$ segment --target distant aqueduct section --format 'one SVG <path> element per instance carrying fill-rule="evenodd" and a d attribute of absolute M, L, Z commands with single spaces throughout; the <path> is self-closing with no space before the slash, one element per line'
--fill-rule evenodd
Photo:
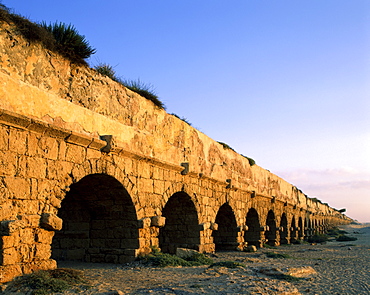
<path fill-rule="evenodd" d="M 59 260 L 74 260 L 92 262 L 123 263 L 131 261 L 139 254 L 149 252 L 154 245 L 166 252 L 174 253 L 177 247 L 190 248 L 209 253 L 222 249 L 240 249 L 248 245 L 277 245 L 307 238 L 315 232 L 322 232 L 330 226 L 350 222 L 349 218 L 318 200 L 309 198 L 302 192 L 284 180 L 257 165 L 250 166 L 248 159 L 223 146 L 176 117 L 158 108 L 154 104 L 90 68 L 76 65 L 37 44 L 31 44 L 22 38 L 10 24 L 0 22 L 0 282 L 8 281 L 17 275 L 40 269 L 55 268 Z"/>

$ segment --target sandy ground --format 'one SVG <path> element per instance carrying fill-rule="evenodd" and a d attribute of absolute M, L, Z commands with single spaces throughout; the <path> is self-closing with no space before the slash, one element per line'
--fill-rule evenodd
<path fill-rule="evenodd" d="M 143 266 L 139 263 L 134 263 L 126 265 L 75 263 L 59 263 L 59 267 L 69 267 L 83 270 L 86 277 L 92 287 L 77 291 L 81 294 L 113 295 L 118 294 L 241 294 L 354 294 L 370 294 L 370 224 L 364 225 L 350 225 L 343 227 L 349 234 L 348 235 L 357 237 L 358 241 L 348 242 L 328 242 L 323 245 L 308 245 L 310 244 L 281 246 L 274 249 L 259 249 L 256 253 L 234 252 L 220 252 L 213 258 L 215 262 L 229 260 L 243 263 L 245 267 L 234 268 L 216 267 L 177 267 L 155 268 Z M 296 281 L 278 278 L 274 275 L 298 270 L 302 278 Z M 269 258 L 265 255 L 269 252 L 284 253 L 289 254 L 292 258 Z M 76 294 L 73 289 L 60 294 Z M 3 294 L 12 294 L 4 291 Z"/>

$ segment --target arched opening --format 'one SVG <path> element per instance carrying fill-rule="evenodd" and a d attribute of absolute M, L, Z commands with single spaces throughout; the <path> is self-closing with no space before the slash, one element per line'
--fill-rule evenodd
<path fill-rule="evenodd" d="M 287 218 L 285 213 L 283 213 L 281 218 L 280 225 L 280 243 L 283 244 L 289 244 L 288 235 L 288 223 Z"/>
<path fill-rule="evenodd" d="M 213 231 L 212 235 L 214 240 L 216 251 L 223 250 L 235 250 L 238 245 L 237 241 L 238 231 L 237 225 L 234 213 L 230 205 L 226 203 L 221 206 L 217 214 L 215 222 L 218 226 L 218 230 Z"/>
<path fill-rule="evenodd" d="M 304 238 L 304 231 L 302 217 L 299 217 L 298 222 L 298 239 L 301 240 Z"/>
<path fill-rule="evenodd" d="M 244 235 L 244 239 L 248 244 L 249 245 L 254 245 L 258 247 L 262 246 L 263 242 L 261 238 L 261 226 L 259 221 L 259 217 L 257 211 L 253 208 L 249 209 L 246 219 L 246 224 L 248 228 Z"/>
<path fill-rule="evenodd" d="M 52 257 L 57 260 L 66 260 L 92 262 L 121 263 L 127 262 L 134 259 L 134 250 L 139 248 L 137 217 L 133 203 L 127 191 L 120 182 L 113 177 L 103 174 L 93 174 L 85 177 L 78 182 L 70 186 L 70 189 L 62 203 L 58 213 L 59 217 L 63 219 L 63 226 L 62 230 L 56 233 L 52 245 Z"/>
<path fill-rule="evenodd" d="M 304 233 L 305 237 L 305 240 L 309 237 L 311 236 L 310 224 L 310 220 L 308 216 L 307 219 L 306 217 L 304 222 L 305 226 Z"/>
<path fill-rule="evenodd" d="M 290 243 L 296 243 L 297 241 L 297 228 L 296 223 L 294 215 L 292 218 L 290 230 Z"/>
<path fill-rule="evenodd" d="M 172 254 L 176 253 L 176 248 L 186 248 L 198 250 L 200 242 L 200 230 L 198 220 L 197 212 L 194 204 L 190 197 L 184 192 L 178 192 L 171 196 L 171 197 L 166 204 L 162 212 L 162 216 L 166 217 L 165 227 L 160 228 L 159 237 L 159 245 L 162 251 L 163 252 Z"/>
<path fill-rule="evenodd" d="M 306 240 L 311 236 L 310 221 L 309 217 L 307 216 L 304 220 L 304 239 Z"/>
<path fill-rule="evenodd" d="M 266 225 L 268 226 L 267 230 L 265 232 L 266 241 L 268 245 L 275 246 L 279 244 L 277 240 L 277 230 L 275 216 L 274 212 L 271 209 L 268 213 L 266 221 Z"/>

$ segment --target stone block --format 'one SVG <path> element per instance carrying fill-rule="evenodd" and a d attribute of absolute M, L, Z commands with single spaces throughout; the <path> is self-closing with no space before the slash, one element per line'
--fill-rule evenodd
<path fill-rule="evenodd" d="M 92 140 L 88 147 L 90 149 L 99 151 L 100 156 L 101 154 L 100 150 L 106 146 L 107 144 L 107 142 L 103 140 L 96 138 L 92 138 Z"/>
<path fill-rule="evenodd" d="M 217 223 L 211 223 L 210 229 L 214 231 L 217 231 L 219 227 Z"/>
<path fill-rule="evenodd" d="M 55 233 L 53 232 L 55 231 L 50 231 L 40 228 L 39 227 L 36 231 L 35 237 L 35 241 L 39 243 L 51 244 Z"/>
<path fill-rule="evenodd" d="M 101 153 L 100 150 L 99 150 L 88 148 L 86 153 L 86 157 L 87 159 L 91 159 L 100 158 L 101 157 Z"/>
<path fill-rule="evenodd" d="M 13 198 L 18 199 L 28 199 L 30 196 L 30 182 L 23 178 L 7 176 L 8 177 L 4 177 L 4 184 L 13 195 Z"/>
<path fill-rule="evenodd" d="M 90 254 L 90 262 L 95 263 L 104 263 L 105 261 L 105 254 Z"/>
<path fill-rule="evenodd" d="M 15 240 L 14 236 L 1 236 L 0 239 L 0 249 L 4 249 L 14 247 L 18 246 Z"/>
<path fill-rule="evenodd" d="M 57 216 L 53 214 L 49 213 L 43 213 L 41 217 L 40 224 L 41 227 L 45 229 L 54 231 L 57 230 L 61 230 L 62 228 L 63 220 Z"/>
<path fill-rule="evenodd" d="M 124 250 L 125 255 L 132 257 L 137 257 L 140 252 L 139 249 L 124 249 L 125 251 Z"/>
<path fill-rule="evenodd" d="M 86 157 L 86 148 L 84 148 L 84 147 L 71 144 L 69 144 L 67 145 L 66 154 L 66 160 L 75 164 L 83 164 L 84 161 Z"/>
<path fill-rule="evenodd" d="M 142 178 L 140 178 L 138 184 L 139 185 L 138 190 L 143 193 L 153 193 L 154 189 L 154 183 L 152 179 Z"/>
<path fill-rule="evenodd" d="M 71 133 L 72 132 L 68 130 L 63 128 L 58 127 L 54 125 L 49 125 L 49 128 L 46 129 L 44 133 L 44 136 L 49 137 L 64 139 L 68 137 Z"/>
<path fill-rule="evenodd" d="M 151 217 L 151 226 L 158 227 L 164 227 L 165 225 L 166 218 L 162 216 L 155 216 Z"/>
<path fill-rule="evenodd" d="M 14 152 L 18 154 L 25 154 L 27 149 L 27 132 L 18 130 L 16 129 L 12 129 L 10 130 L 9 143 L 9 150 Z"/>
<path fill-rule="evenodd" d="M 133 261 L 134 261 L 136 256 L 122 255 L 120 255 L 119 258 L 118 263 L 122 264 L 129 263 Z"/>
<path fill-rule="evenodd" d="M 50 244 L 46 244 L 38 243 L 36 244 L 35 253 L 35 257 L 40 260 L 45 260 L 50 258 L 51 252 L 51 246 Z"/>
<path fill-rule="evenodd" d="M 32 227 L 34 228 L 39 226 L 40 219 L 40 215 L 34 214 L 30 214 L 26 215 L 22 215 L 19 217 L 21 221 L 25 222 L 24 223 L 24 226 L 28 227 Z"/>
<path fill-rule="evenodd" d="M 120 256 L 116 255 L 107 254 L 105 257 L 105 263 L 112 263 L 117 264 L 119 261 L 119 257 Z"/>
<path fill-rule="evenodd" d="M 202 231 L 209 229 L 211 225 L 211 224 L 210 222 L 206 222 L 206 223 L 199 224 L 199 229 L 197 230 Z"/>
<path fill-rule="evenodd" d="M 10 235 L 24 228 L 24 222 L 21 220 L 6 220 L 0 222 L 0 234 L 3 235 Z"/>
<path fill-rule="evenodd" d="M 42 137 L 39 141 L 38 145 L 38 149 L 42 157 L 53 160 L 57 160 L 59 151 L 59 144 L 57 139 L 48 137 Z"/>
<path fill-rule="evenodd" d="M 254 245 L 250 245 L 245 247 L 244 247 L 243 251 L 246 252 L 257 252 L 257 247 Z"/>
<path fill-rule="evenodd" d="M 17 154 L 12 152 L 8 152 L 0 151 L 0 175 L 12 175 L 12 176 L 16 174 L 18 162 Z"/>
<path fill-rule="evenodd" d="M 85 257 L 85 249 L 70 249 L 67 251 L 67 255 L 66 259 L 68 260 L 75 261 L 83 261 Z"/>
<path fill-rule="evenodd" d="M 79 133 L 72 131 L 72 133 L 65 138 L 65 140 L 66 142 L 82 146 L 87 147 L 92 143 L 92 137 Z"/>
<path fill-rule="evenodd" d="M 139 247 L 139 240 L 137 239 L 124 239 L 122 240 L 121 241 L 121 248 L 125 249 L 130 248 L 135 248 Z"/>
<path fill-rule="evenodd" d="M 11 265 L 0 266 L 0 284 L 3 283 L 5 283 L 11 281 L 13 278 L 22 274 L 22 270 L 20 265 L 13 265 L 15 264 Z"/>
<path fill-rule="evenodd" d="M 4 150 L 4 151 L 9 149 L 9 132 L 8 128 L 5 128 L 1 126 L 0 129 L 0 150 Z"/>
<path fill-rule="evenodd" d="M 0 265 L 13 265 L 19 262 L 20 262 L 20 258 L 19 251 L 17 251 L 17 249 L 13 247 L 9 248 L 7 248 L 2 250 L 2 255 L 0 255 Z"/>
<path fill-rule="evenodd" d="M 96 248 L 104 248 L 105 246 L 105 239 L 91 239 L 90 241 L 91 247 Z"/>
<path fill-rule="evenodd" d="M 139 220 L 138 221 L 138 228 L 149 228 L 151 225 L 151 218 L 147 217 L 146 217 L 144 218 L 143 218 Z"/>
<path fill-rule="evenodd" d="M 27 159 L 27 174 L 29 177 L 36 178 L 46 178 L 46 170 L 47 166 L 46 164 L 46 160 L 42 158 L 30 157 L 28 158 Z"/>
<path fill-rule="evenodd" d="M 32 120 L 26 117 L 27 116 L 20 115 L 10 111 L 4 110 L 3 109 L 0 113 L 0 123 L 2 123 L 6 125 L 13 126 L 19 128 L 25 128 L 30 125 L 31 121 Z"/>
<path fill-rule="evenodd" d="M 29 125 L 27 126 L 27 130 L 40 134 L 42 134 L 49 128 L 48 124 L 38 120 L 32 119 Z"/>
<path fill-rule="evenodd" d="M 197 254 L 199 254 L 199 252 L 195 250 L 191 249 L 181 248 L 176 248 L 176 256 L 177 256 L 184 259 L 191 257 Z"/>
<path fill-rule="evenodd" d="M 30 228 L 19 229 L 19 235 L 21 239 L 22 244 L 34 244 L 35 242 L 35 238 L 34 229 Z"/>

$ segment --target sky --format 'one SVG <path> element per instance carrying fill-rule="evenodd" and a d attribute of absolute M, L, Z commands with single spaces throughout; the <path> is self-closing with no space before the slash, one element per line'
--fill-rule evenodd
<path fill-rule="evenodd" d="M 61 22 L 74 25 L 97 51 L 88 61 L 91 67 L 102 63 L 112 65 L 120 78 L 141 81 L 151 86 L 170 113 L 174 113 L 190 122 L 193 126 L 215 140 L 226 143 L 238 152 L 254 159 L 258 165 L 276 174 L 300 189 L 310 197 L 316 197 L 338 210 L 346 207 L 348 216 L 361 222 L 370 222 L 370 1 L 366 0 L 195 0 L 104 0 L 53 1 L 47 0 L 2 0 L 3 4 L 34 22 Z"/>

